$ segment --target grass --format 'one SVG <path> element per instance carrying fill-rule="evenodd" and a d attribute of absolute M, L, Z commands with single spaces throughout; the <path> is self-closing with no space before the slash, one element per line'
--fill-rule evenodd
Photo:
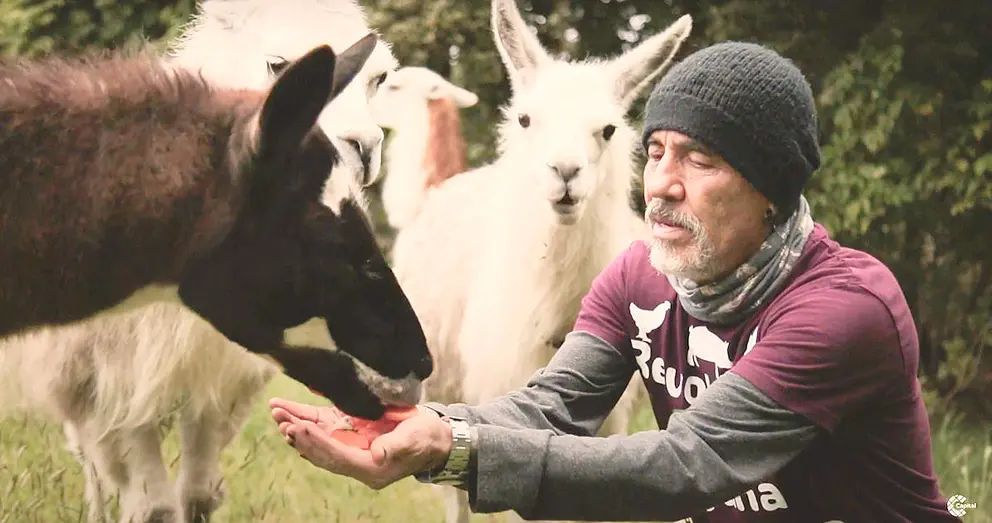
<path fill-rule="evenodd" d="M 266 407 L 267 398 L 278 395 L 304 401 L 323 401 L 296 383 L 280 375 L 264 391 L 242 433 L 225 451 L 222 457 L 227 489 L 227 499 L 214 518 L 214 522 L 370 522 L 374 521 L 415 523 L 443 521 L 443 503 L 433 488 L 407 478 L 378 493 L 355 481 L 323 472 L 299 457 L 279 438 Z M 0 421 L 0 523 L 68 522 L 85 520 L 82 478 L 78 464 L 65 449 L 61 430 L 58 425 L 19 418 Z M 964 424 L 960 417 L 950 416 L 935 421 L 933 426 L 935 458 L 945 495 L 962 494 L 978 506 L 962 518 L 969 523 L 992 523 L 992 434 Z M 167 463 L 175 464 L 178 451 L 175 435 L 169 434 L 163 450 Z M 657 427 L 646 409 L 634 421 L 632 430 L 650 430 Z M 503 520 L 496 516 L 474 515 L 473 523 Z"/>

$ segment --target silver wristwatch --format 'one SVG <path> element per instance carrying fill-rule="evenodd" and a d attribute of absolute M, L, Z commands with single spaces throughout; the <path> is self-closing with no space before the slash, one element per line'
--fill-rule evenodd
<path fill-rule="evenodd" d="M 443 419 L 450 425 L 452 434 L 452 446 L 446 462 L 441 470 L 435 473 L 428 472 L 425 479 L 429 482 L 434 484 L 454 486 L 463 486 L 468 478 L 472 444 L 470 425 L 462 418 L 444 417 Z"/>

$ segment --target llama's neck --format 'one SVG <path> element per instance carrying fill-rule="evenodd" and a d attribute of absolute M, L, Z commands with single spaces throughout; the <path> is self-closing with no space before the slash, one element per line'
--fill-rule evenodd
<path fill-rule="evenodd" d="M 439 185 L 449 178 L 466 171 L 465 144 L 462 134 L 460 117 L 458 108 L 453 101 L 446 98 L 428 100 L 427 107 L 428 121 L 423 163 L 423 167 L 427 174 L 426 184 L 428 188 Z"/>
<path fill-rule="evenodd" d="M 573 323 L 581 305 L 581 301 L 595 278 L 636 236 L 637 217 L 628 204 L 631 170 L 630 163 L 604 158 L 603 168 L 613 170 L 604 177 L 608 181 L 591 195 L 581 218 L 575 224 L 563 225 L 551 210 L 548 201 L 538 198 L 520 198 L 521 191 L 533 190 L 533 182 L 527 187 L 525 178 L 517 178 L 521 184 L 502 184 L 507 188 L 516 185 L 509 193 L 491 196 L 504 202 L 525 203 L 525 209 L 501 209 L 496 220 L 517 220 L 511 228 L 501 223 L 495 226 L 493 233 L 505 231 L 487 252 L 493 257 L 487 270 L 496 273 L 512 274 L 513 285 L 506 291 L 513 294 L 517 311 L 530 322 L 526 333 L 521 333 L 520 345 L 533 350 L 522 356 L 521 366 L 528 369 L 545 364 Z M 504 164 L 489 176 L 516 176 L 514 164 Z"/>
<path fill-rule="evenodd" d="M 426 120 L 406 126 L 396 128 L 392 133 L 389 146 L 385 152 L 387 162 L 388 176 L 384 183 L 406 186 L 426 187 L 427 173 L 423 167 L 427 146 L 427 124 Z"/>
<path fill-rule="evenodd" d="M 404 125 L 397 126 L 387 152 L 387 174 L 383 189 L 383 200 L 391 227 L 400 228 L 413 219 L 419 211 L 427 191 L 467 169 L 464 139 L 462 135 L 458 109 L 450 99 L 428 100 L 425 111 L 411 111 Z"/>
<path fill-rule="evenodd" d="M 387 173 L 382 188 L 382 201 L 390 225 L 395 228 L 401 228 L 419 212 L 426 190 L 427 173 L 422 167 L 426 146 L 426 128 L 413 126 L 395 129 L 385 152 Z"/>

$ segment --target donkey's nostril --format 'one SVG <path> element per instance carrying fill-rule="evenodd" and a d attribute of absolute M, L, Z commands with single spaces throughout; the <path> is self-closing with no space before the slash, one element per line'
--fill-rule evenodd
<path fill-rule="evenodd" d="M 417 379 L 423 380 L 429 377 L 433 371 L 433 358 L 429 355 L 422 358 L 414 367 L 414 374 Z"/>

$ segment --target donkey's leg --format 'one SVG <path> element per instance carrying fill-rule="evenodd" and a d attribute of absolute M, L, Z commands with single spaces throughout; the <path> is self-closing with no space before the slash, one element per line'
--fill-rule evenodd
<path fill-rule="evenodd" d="M 155 424 L 147 424 L 135 429 L 121 431 L 118 437 L 123 459 L 128 471 L 128 480 L 121 497 L 121 521 L 129 523 L 178 523 L 179 510 L 173 486 L 169 480 L 167 469 L 161 454 L 161 438 L 158 428 Z"/>
<path fill-rule="evenodd" d="M 80 465 L 83 471 L 85 495 L 85 499 L 87 506 L 87 522 L 92 523 L 109 523 L 113 521 L 108 501 L 110 497 L 105 494 L 101 479 L 97 473 L 97 466 L 83 449 L 83 442 L 79 429 L 73 421 L 67 421 L 62 424 L 66 440 L 66 447 Z"/>

